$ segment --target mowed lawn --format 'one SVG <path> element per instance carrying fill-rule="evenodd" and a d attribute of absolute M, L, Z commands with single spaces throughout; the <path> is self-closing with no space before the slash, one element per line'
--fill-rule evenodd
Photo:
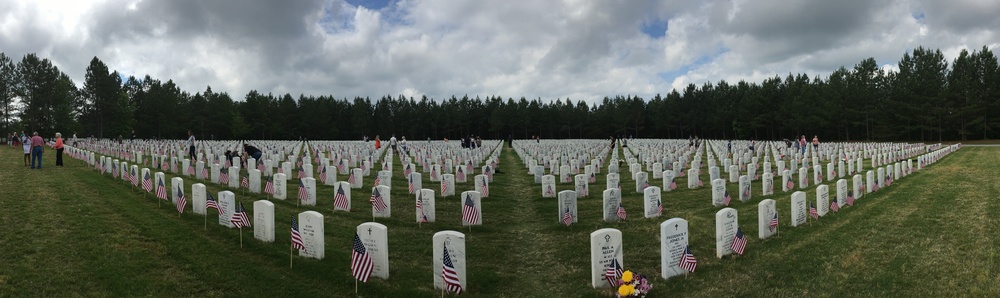
<path fill-rule="evenodd" d="M 632 191 L 634 181 L 622 174 L 628 222 L 606 223 L 600 219 L 600 193 L 604 186 L 604 171 L 591 186 L 591 196 L 579 200 L 580 223 L 567 227 L 560 224 L 556 199 L 544 199 L 512 149 L 503 149 L 501 170 L 491 188 L 491 198 L 483 198 L 483 227 L 462 228 L 458 198 L 437 198 L 437 222 L 418 226 L 414 219 L 414 198 L 408 195 L 398 160 L 394 166 L 392 218 L 377 220 L 389 227 L 390 279 L 374 279 L 358 286 L 361 297 L 440 297 L 433 288 L 431 235 L 440 230 L 455 230 L 466 233 L 469 284 L 463 297 L 610 297 L 611 290 L 590 288 L 589 233 L 600 228 L 620 228 L 624 235 L 624 267 L 653 277 L 653 297 L 684 296 L 704 297 L 875 296 L 1000 296 L 1000 262 L 997 258 L 1000 236 L 995 231 L 1000 180 L 1000 147 L 965 148 L 877 193 L 864 196 L 855 204 L 798 229 L 790 227 L 790 192 L 761 197 L 757 181 L 752 202 L 734 202 L 741 226 L 750 239 L 744 256 L 716 259 L 714 251 L 714 212 L 709 188 L 664 193 L 665 209 L 663 218 L 642 219 L 640 195 Z M 67 158 L 65 168 L 54 167 L 54 150 L 46 150 L 44 170 L 32 172 L 23 166 L 21 150 L 0 147 L 0 296 L 169 296 L 354 297 L 355 284 L 349 269 L 351 243 L 356 225 L 371 220 L 370 191 L 371 177 L 366 177 L 365 189 L 352 191 L 352 213 L 332 212 L 333 188 L 321 187 L 317 207 L 298 207 L 293 200 L 275 202 L 276 228 L 274 244 L 253 240 L 252 230 L 244 229 L 242 249 L 239 230 L 220 227 L 213 209 L 207 218 L 188 212 L 179 217 L 174 207 L 107 175 L 102 176 L 82 162 Z M 699 262 L 698 271 L 687 277 L 659 278 L 659 223 L 674 216 L 690 221 L 691 247 Z M 326 258 L 321 261 L 294 257 L 294 268 L 289 268 L 289 219 L 296 213 L 313 209 L 326 215 Z M 757 240 L 757 203 L 766 198 L 776 199 L 781 220 L 780 236 L 764 241 Z M 265 197 L 233 191 L 249 210 L 254 201 Z M 815 201 L 815 185 L 806 189 L 808 201 Z M 207 183 L 210 194 L 224 189 L 220 185 Z M 296 182 L 289 182 L 288 196 L 294 199 Z M 471 182 L 458 185 L 458 191 L 472 190 Z M 424 187 L 439 191 L 425 176 Z M 187 191 L 195 180 L 184 179 Z M 572 186 L 559 184 L 560 191 Z"/>

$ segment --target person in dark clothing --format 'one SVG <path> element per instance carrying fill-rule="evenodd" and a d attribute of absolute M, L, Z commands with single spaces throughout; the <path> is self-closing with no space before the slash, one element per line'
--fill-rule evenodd
<path fill-rule="evenodd" d="M 244 143 L 244 152 L 247 154 L 245 155 L 251 157 L 256 160 L 260 160 L 262 154 L 261 150 L 253 146 L 249 145 L 246 143 Z"/>

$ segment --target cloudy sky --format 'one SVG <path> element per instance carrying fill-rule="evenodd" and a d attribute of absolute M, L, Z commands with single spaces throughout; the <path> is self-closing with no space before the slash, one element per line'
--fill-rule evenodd
<path fill-rule="evenodd" d="M 601 0 L 422 1 L 402 0 L 251 0 L 116 0 L 98 1 L 0 0 L 0 50 L 16 59 L 33 52 L 50 59 L 80 85 L 90 58 L 96 56 L 123 74 L 175 80 L 184 91 L 199 92 L 210 86 L 239 100 L 250 90 L 280 94 L 333 95 L 339 97 L 394 95 L 440 98 L 452 95 L 559 98 L 594 101 L 607 95 L 634 94 L 646 97 L 695 83 L 744 80 L 758 82 L 768 77 L 798 73 L 825 76 L 840 66 L 849 67 L 870 56 L 885 68 L 892 69 L 903 53 L 919 46 L 941 49 L 950 61 L 962 48 L 978 49 L 985 45 L 1000 53 L 1000 1 L 992 0 L 836 0 L 621 1 Z"/>

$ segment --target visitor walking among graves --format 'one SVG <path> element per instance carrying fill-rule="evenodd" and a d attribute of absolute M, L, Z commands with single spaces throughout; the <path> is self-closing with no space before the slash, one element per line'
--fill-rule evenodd
<path fill-rule="evenodd" d="M 799 145 L 801 149 L 801 153 L 805 155 L 807 144 L 805 135 L 802 135 L 799 141 Z"/>
<path fill-rule="evenodd" d="M 392 134 L 389 141 L 390 145 L 390 147 L 395 154 L 397 151 L 397 139 L 394 134 Z"/>
<path fill-rule="evenodd" d="M 381 145 L 381 143 L 379 135 L 376 135 L 375 139 L 374 140 L 375 144 L 375 148 L 376 150 L 380 149 Z"/>
<path fill-rule="evenodd" d="M 31 169 L 36 169 L 36 160 L 37 162 L 37 169 L 42 169 L 42 155 L 44 151 L 44 142 L 43 138 L 38 135 L 37 131 L 32 133 L 34 134 L 29 141 L 31 148 Z"/>
<path fill-rule="evenodd" d="M 400 141 L 400 146 L 403 152 L 405 153 L 409 152 L 407 150 L 407 142 L 405 136 L 402 136 L 401 140 Z"/>
<path fill-rule="evenodd" d="M 63 156 L 64 145 L 63 140 L 61 135 L 62 134 L 57 132 L 55 135 L 55 143 L 53 147 L 56 151 L 56 160 L 55 165 L 58 166 L 62 167 L 63 165 L 62 154 Z"/>
<path fill-rule="evenodd" d="M 189 156 L 190 160 L 195 160 L 196 156 L 195 151 L 195 137 L 192 130 L 188 130 L 189 137 L 187 143 L 189 150 Z"/>
<path fill-rule="evenodd" d="M 818 135 L 814 135 L 814 138 L 812 139 L 812 143 L 814 150 L 817 150 L 819 145 L 819 142 Z"/>

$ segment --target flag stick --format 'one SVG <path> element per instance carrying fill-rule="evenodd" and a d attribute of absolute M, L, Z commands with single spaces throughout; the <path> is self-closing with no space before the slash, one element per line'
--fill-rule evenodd
<path fill-rule="evenodd" d="M 293 246 L 294 245 L 290 244 L 290 269 L 293 268 Z"/>
<path fill-rule="evenodd" d="M 241 248 L 243 247 L 242 234 L 242 226 L 238 229 L 240 229 L 239 233 L 240 235 L 240 242 Z"/>
<path fill-rule="evenodd" d="M 207 231 L 207 209 L 206 207 L 204 218 L 204 230 Z"/>
<path fill-rule="evenodd" d="M 357 296 L 358 290 L 358 281 L 355 277 L 355 293 Z"/>

